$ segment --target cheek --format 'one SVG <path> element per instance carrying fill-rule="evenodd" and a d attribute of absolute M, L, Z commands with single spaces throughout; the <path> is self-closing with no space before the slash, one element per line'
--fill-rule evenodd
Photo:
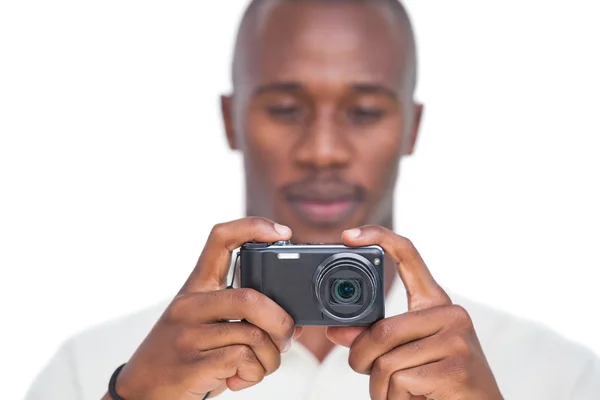
<path fill-rule="evenodd" d="M 357 150 L 357 155 L 361 169 L 360 173 L 363 181 L 368 183 L 369 187 L 376 192 L 380 193 L 388 189 L 388 187 L 394 185 L 402 149 L 402 130 L 400 125 L 396 123 L 390 123 L 377 129 L 359 136 L 355 141 Z"/>
<path fill-rule="evenodd" d="M 247 173 L 256 180 L 261 181 L 263 187 L 277 186 L 278 182 L 281 180 L 280 176 L 284 175 L 289 163 L 289 140 L 285 140 L 286 135 L 281 132 L 270 124 L 260 118 L 249 116 L 245 130 L 242 149 Z"/>

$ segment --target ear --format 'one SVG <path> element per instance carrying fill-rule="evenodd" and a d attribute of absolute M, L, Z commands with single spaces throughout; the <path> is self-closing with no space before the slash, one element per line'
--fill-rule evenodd
<path fill-rule="evenodd" d="M 409 135 L 405 144 L 405 148 L 404 155 L 412 155 L 415 147 L 422 119 L 424 109 L 424 105 L 417 103 L 414 107 L 413 125 L 410 128 Z"/>
<path fill-rule="evenodd" d="M 221 95 L 221 110 L 223 122 L 228 143 L 231 150 L 238 150 L 234 128 L 233 115 L 233 101 L 231 96 Z"/>

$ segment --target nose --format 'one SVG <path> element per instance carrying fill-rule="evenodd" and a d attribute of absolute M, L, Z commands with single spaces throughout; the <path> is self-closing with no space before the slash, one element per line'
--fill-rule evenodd
<path fill-rule="evenodd" d="M 311 121 L 306 126 L 304 134 L 299 138 L 294 153 L 295 161 L 301 166 L 305 168 L 318 169 L 342 169 L 350 163 L 354 152 L 350 138 L 345 134 L 336 121 L 335 115 L 333 110 L 323 110 L 313 116 Z"/>

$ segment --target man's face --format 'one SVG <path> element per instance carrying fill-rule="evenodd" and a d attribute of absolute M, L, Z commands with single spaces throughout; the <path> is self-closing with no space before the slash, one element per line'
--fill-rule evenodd
<path fill-rule="evenodd" d="M 418 128 L 421 108 L 413 103 L 406 70 L 409 64 L 405 30 L 387 7 L 366 4 L 331 5 L 308 2 L 280 2 L 263 8 L 253 21 L 247 38 L 242 39 L 235 94 L 231 98 L 223 97 L 223 110 L 230 146 L 243 152 L 246 178 L 247 212 L 290 226 L 295 242 L 339 243 L 342 230 L 370 223 L 391 225 L 394 188 L 401 156 L 412 151 Z"/>

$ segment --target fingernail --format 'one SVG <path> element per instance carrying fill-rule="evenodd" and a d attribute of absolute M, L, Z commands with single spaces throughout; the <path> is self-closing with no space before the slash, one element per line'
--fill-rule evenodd
<path fill-rule="evenodd" d="M 347 230 L 345 231 L 345 235 L 350 238 L 357 238 L 360 236 L 361 232 L 362 231 L 358 228 L 354 228 L 354 229 Z"/>
<path fill-rule="evenodd" d="M 281 236 L 289 236 L 291 233 L 291 229 L 286 226 L 285 226 L 275 223 L 274 226 L 275 231 Z"/>
<path fill-rule="evenodd" d="M 287 342 L 284 346 L 282 350 L 282 353 L 285 353 L 290 350 L 292 344 L 290 340 L 289 342 Z"/>

